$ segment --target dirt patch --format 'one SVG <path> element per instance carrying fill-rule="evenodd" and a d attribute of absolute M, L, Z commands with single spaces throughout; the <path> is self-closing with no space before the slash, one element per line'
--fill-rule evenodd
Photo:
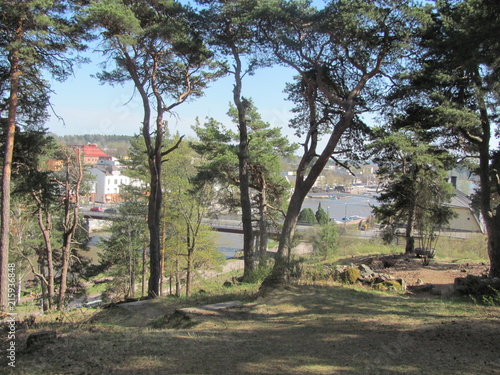
<path fill-rule="evenodd" d="M 361 256 L 342 260 L 341 264 L 352 264 L 356 266 L 363 264 L 367 265 L 374 271 L 388 276 L 395 279 L 403 278 L 410 290 L 415 286 L 430 284 L 434 287 L 429 292 L 435 294 L 450 295 L 453 291 L 453 285 L 456 278 L 463 278 L 469 275 L 481 276 L 488 273 L 489 264 L 482 262 L 460 264 L 432 259 L 429 265 L 423 265 L 422 259 L 404 255 L 387 255 L 385 256 Z M 416 293 L 416 295 L 421 295 L 421 293 Z"/>

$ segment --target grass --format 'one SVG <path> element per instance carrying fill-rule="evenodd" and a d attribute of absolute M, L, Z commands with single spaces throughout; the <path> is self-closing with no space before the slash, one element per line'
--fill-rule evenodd
<path fill-rule="evenodd" d="M 467 375 L 500 373 L 500 362 L 497 349 L 500 326 L 500 307 L 477 305 L 469 299 L 422 298 L 404 294 L 374 291 L 355 286 L 344 286 L 328 281 L 289 286 L 258 296 L 259 284 L 243 284 L 227 288 L 221 285 L 239 274 L 235 272 L 209 280 L 198 280 L 192 297 L 165 297 L 126 307 L 121 306 L 100 310 L 83 309 L 61 314 L 57 313 L 38 319 L 36 325 L 26 330 L 19 328 L 16 339 L 18 350 L 15 370 L 0 362 L 0 366 L 5 373 L 33 375 L 70 374 L 260 374 L 264 375 L 287 374 L 303 375 L 310 374 L 457 374 Z M 241 299 L 243 307 L 197 319 L 194 326 L 182 329 L 169 329 L 168 319 L 176 309 Z M 400 248 L 387 247 L 376 240 L 351 239 L 343 237 L 340 257 L 401 252 Z M 438 250 L 439 256 L 460 256 L 480 254 L 480 240 L 474 239 L 466 245 L 466 241 L 450 242 L 440 241 L 444 249 L 453 245 L 453 250 Z M 23 349 L 28 333 L 53 328 L 58 334 L 57 341 L 29 350 Z"/>
<path fill-rule="evenodd" d="M 485 235 L 475 234 L 466 239 L 456 239 L 441 237 L 438 241 L 436 247 L 436 253 L 438 258 L 459 259 L 462 263 L 468 260 L 477 261 L 488 261 L 487 239 Z"/>
<path fill-rule="evenodd" d="M 498 308 L 476 306 L 460 300 L 420 299 L 404 295 L 370 291 L 356 287 L 346 287 L 326 282 L 321 284 L 297 285 L 277 290 L 253 300 L 248 300 L 248 291 L 231 290 L 231 294 L 212 296 L 198 296 L 182 299 L 165 298 L 153 301 L 135 312 L 120 307 L 99 313 L 92 319 L 84 319 L 80 325 L 63 323 L 55 327 L 60 335 L 55 342 L 29 352 L 18 353 L 17 368 L 9 373 L 24 374 L 240 374 L 423 374 L 492 374 L 500 368 L 496 348 L 500 317 Z M 178 307 L 242 298 L 248 301 L 243 307 L 202 319 L 199 324 L 188 329 L 155 328 L 141 324 L 141 319 L 152 311 L 160 317 Z"/>

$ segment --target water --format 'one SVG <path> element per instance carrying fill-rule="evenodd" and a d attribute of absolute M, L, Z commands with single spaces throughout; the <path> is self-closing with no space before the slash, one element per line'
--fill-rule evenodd
<path fill-rule="evenodd" d="M 218 240 L 218 248 L 223 254 L 227 258 L 234 257 L 235 252 L 243 249 L 243 235 L 241 234 L 225 233 L 219 232 L 217 242 Z"/>
<path fill-rule="evenodd" d="M 372 210 L 371 205 L 376 206 L 378 201 L 370 196 L 354 195 L 344 195 L 346 196 L 336 195 L 341 199 L 321 198 L 315 198 L 313 194 L 311 198 L 306 198 L 302 207 L 302 209 L 306 208 L 310 208 L 316 213 L 319 204 L 328 213 L 331 220 L 341 221 L 343 217 L 355 216 L 359 216 L 363 218 L 370 216 Z"/>
<path fill-rule="evenodd" d="M 355 195 L 346 195 L 340 199 L 322 198 L 316 198 L 311 194 L 312 198 L 306 198 L 301 209 L 310 208 L 315 212 L 321 202 L 321 207 L 327 212 L 332 220 L 341 221 L 342 218 L 356 215 L 365 218 L 370 215 L 372 209 L 369 205 L 377 205 L 377 200 L 369 196 Z M 236 251 L 242 250 L 243 246 L 243 234 L 219 233 L 218 244 L 219 250 L 228 258 L 233 257 Z M 324 194 L 319 194 L 323 196 Z"/>

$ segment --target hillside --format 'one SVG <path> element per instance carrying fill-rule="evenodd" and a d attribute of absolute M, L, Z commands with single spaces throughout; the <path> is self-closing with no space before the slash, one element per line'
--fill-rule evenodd
<path fill-rule="evenodd" d="M 291 285 L 252 300 L 248 286 L 233 287 L 231 295 L 219 296 L 198 295 L 191 299 L 164 298 L 127 305 L 118 305 L 104 310 L 91 317 L 90 312 L 80 312 L 85 318 L 77 324 L 75 315 L 61 317 L 66 322 L 57 327 L 58 338 L 53 342 L 18 353 L 16 369 L 7 373 L 24 374 L 206 374 L 403 374 L 499 374 L 498 337 L 500 330 L 500 308 L 475 305 L 470 301 L 434 297 L 424 298 L 409 294 L 386 293 L 327 282 L 313 285 Z M 244 300 L 242 306 L 189 318 L 180 323 L 170 318 L 177 308 L 235 299 Z M 52 323 L 44 328 L 54 328 Z"/>

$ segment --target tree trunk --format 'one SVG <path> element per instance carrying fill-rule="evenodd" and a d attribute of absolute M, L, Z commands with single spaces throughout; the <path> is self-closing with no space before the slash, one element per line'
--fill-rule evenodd
<path fill-rule="evenodd" d="M 160 239 L 161 243 L 160 266 L 160 295 L 164 294 L 164 282 L 165 262 L 165 247 L 166 225 L 167 227 L 166 216 L 167 212 L 166 211 L 167 206 L 163 203 L 163 210 L 161 237 Z"/>
<path fill-rule="evenodd" d="M 8 274 L 10 222 L 11 180 L 13 154 L 19 91 L 19 81 L 21 73 L 19 67 L 20 61 L 18 49 L 14 49 L 9 53 L 10 69 L 10 95 L 7 102 L 8 108 L 8 117 L 6 123 L 6 135 L 4 147 L 5 150 L 4 155 L 2 175 L 1 208 L 0 261 L 0 311 L 5 310 L 8 304 Z M 22 37 L 22 21 L 20 21 L 16 34 L 16 42 L 20 41 Z"/>
<path fill-rule="evenodd" d="M 58 310 L 62 310 L 64 306 L 64 301 L 66 296 L 67 282 L 67 277 L 69 268 L 71 251 L 72 240 L 77 228 L 78 220 L 78 212 L 79 194 L 80 186 L 83 175 L 80 153 L 80 149 L 76 147 L 76 150 L 68 151 L 66 162 L 65 200 L 65 211 L 63 227 L 64 229 L 63 238 L 62 255 L 61 278 L 59 293 Z M 77 174 L 74 186 L 70 187 L 70 166 L 72 154 L 70 154 L 75 151 L 76 151 Z M 75 205 L 71 211 L 71 191 L 74 191 L 75 197 Z"/>
<path fill-rule="evenodd" d="M 136 275 L 135 274 L 135 257 L 134 255 L 135 251 L 132 247 L 129 250 L 129 285 L 128 298 L 134 298 L 135 296 L 135 288 L 136 290 L 135 279 Z"/>
<path fill-rule="evenodd" d="M 492 191 L 491 186 L 490 152 L 491 126 L 484 97 L 480 92 L 477 92 L 477 98 L 480 105 L 479 111 L 481 120 L 482 134 L 481 142 L 477 143 L 479 150 L 479 171 L 481 195 L 481 210 L 485 223 L 488 236 L 488 252 L 490 263 L 490 268 L 489 273 L 490 277 L 500 277 L 500 205 L 497 205 L 493 211 L 491 196 Z M 500 193 L 498 186 L 498 181 L 495 181 L 497 189 L 496 193 Z M 479 71 L 476 76 L 479 77 Z M 478 83 L 477 87 L 481 87 Z"/>
<path fill-rule="evenodd" d="M 290 200 L 284 222 L 276 256 L 275 264 L 271 275 L 264 280 L 262 284 L 263 287 L 279 285 L 285 282 L 287 270 L 287 264 L 291 255 L 291 248 L 299 214 L 305 198 L 324 168 L 334 151 L 342 135 L 350 124 L 354 115 L 353 103 L 336 125 L 334 130 L 331 135 L 329 140 L 322 153 L 317 157 L 309 171 L 308 170 L 309 163 L 316 157 L 316 142 L 314 139 L 312 147 L 306 149 L 297 170 L 295 188 Z M 316 118 L 313 112 L 311 119 Z M 285 258 L 285 249 L 288 255 Z M 314 123 L 310 128 L 314 129 Z M 313 130 L 309 133 L 316 133 Z"/>
<path fill-rule="evenodd" d="M 405 235 L 406 241 L 405 250 L 405 254 L 410 254 L 414 253 L 415 244 L 414 231 L 415 222 L 416 208 L 416 202 L 413 202 L 413 204 L 408 214 L 408 218 L 406 226 L 406 231 Z"/>
<path fill-rule="evenodd" d="M 177 258 L 176 260 L 176 264 L 175 283 L 175 287 L 176 289 L 175 294 L 178 298 L 179 297 L 181 296 L 181 292 L 180 277 L 179 262 Z"/>
<path fill-rule="evenodd" d="M 187 263 L 186 282 L 186 295 L 187 297 L 191 296 L 192 289 L 192 285 L 193 265 L 193 254 L 194 252 L 192 248 L 189 248 L 188 251 Z"/>
<path fill-rule="evenodd" d="M 239 159 L 239 177 L 240 199 L 242 214 L 243 240 L 244 266 L 244 271 L 243 278 L 244 280 L 249 278 L 254 269 L 253 242 L 253 235 L 251 203 L 249 187 L 249 182 L 248 159 L 249 155 L 248 136 L 246 114 L 248 103 L 241 97 L 242 85 L 242 65 L 237 47 L 233 44 L 232 50 L 235 61 L 235 83 L 233 91 L 233 98 L 238 114 L 239 144 L 238 161 Z"/>
<path fill-rule="evenodd" d="M 259 230 L 260 234 L 259 239 L 259 250 L 260 260 L 263 260 L 267 251 L 268 237 L 269 239 L 267 220 L 267 189 L 264 181 L 262 190 L 260 194 L 260 205 L 259 209 L 260 213 L 259 226 Z"/>
<path fill-rule="evenodd" d="M 50 304 L 48 301 L 47 285 L 46 283 L 44 257 L 42 252 L 40 248 L 38 255 L 38 263 L 39 271 L 37 274 L 35 271 L 33 266 L 32 265 L 33 272 L 38 278 L 40 280 L 41 292 L 41 299 L 42 309 L 45 313 L 49 308 Z"/>
<path fill-rule="evenodd" d="M 43 211 L 41 207 L 41 203 L 37 198 L 37 202 L 39 205 L 37 211 L 38 223 L 41 230 L 45 245 L 45 257 L 47 260 L 47 275 L 48 309 L 51 310 L 53 309 L 54 296 L 55 292 L 53 256 L 51 237 L 52 229 L 52 221 L 50 213 L 48 212 L 45 213 L 45 223 L 43 217 Z"/>
<path fill-rule="evenodd" d="M 146 296 L 146 273 L 147 253 L 147 244 L 145 243 L 143 244 L 142 259 L 142 286 L 141 295 L 142 297 Z"/>
<path fill-rule="evenodd" d="M 161 173 L 161 162 L 157 163 L 157 154 L 153 155 L 150 155 L 149 164 L 151 177 L 150 186 L 150 192 L 148 208 L 148 225 L 150 236 L 150 274 L 148 286 L 148 296 L 152 298 L 159 296 L 160 292 L 159 287 L 161 271 L 160 253 L 161 249 L 160 238 L 160 228 L 161 222 L 160 218 L 162 201 L 162 196 L 160 179 Z"/>

